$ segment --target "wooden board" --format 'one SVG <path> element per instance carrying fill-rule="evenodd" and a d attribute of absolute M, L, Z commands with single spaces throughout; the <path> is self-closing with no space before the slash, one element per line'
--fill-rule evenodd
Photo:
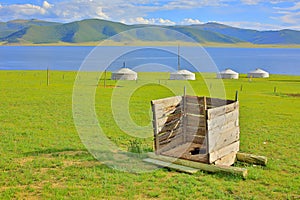
<path fill-rule="evenodd" d="M 182 96 L 173 96 L 175 97 L 170 97 L 162 99 L 156 100 L 152 100 L 151 103 L 154 104 L 161 104 L 163 106 L 167 107 L 172 105 L 176 105 L 180 103 L 182 100 Z"/>
<path fill-rule="evenodd" d="M 235 127 L 230 127 L 229 125 L 228 129 L 226 126 L 226 128 L 210 130 L 208 132 L 208 141 L 209 145 L 208 152 L 213 152 L 222 148 L 239 140 L 239 138 L 240 132 L 239 127 L 233 126 Z"/>
<path fill-rule="evenodd" d="M 167 162 L 159 160 L 148 158 L 144 159 L 143 160 L 143 161 L 149 163 L 164 167 L 165 167 L 176 170 L 178 171 L 187 173 L 192 174 L 196 173 L 200 170 L 194 168 L 181 165 L 170 163 L 172 162 Z"/>
<path fill-rule="evenodd" d="M 237 152 L 232 152 L 228 154 L 219 159 L 214 162 L 217 165 L 222 165 L 229 166 L 233 165 L 236 159 L 236 156 Z"/>
<path fill-rule="evenodd" d="M 158 119 L 156 119 L 156 121 L 159 131 L 160 132 L 164 126 L 169 126 L 177 122 L 178 121 L 180 121 L 182 117 L 182 114 L 180 113 L 178 114 L 170 115 L 164 118 Z"/>
<path fill-rule="evenodd" d="M 189 114 L 187 114 L 186 117 L 187 122 L 186 126 L 199 127 L 205 127 L 206 120 L 205 120 L 204 116 L 197 116 Z"/>
<path fill-rule="evenodd" d="M 210 107 L 217 107 L 222 106 L 233 103 L 234 102 L 236 101 L 231 100 L 227 100 L 215 98 L 211 98 L 207 97 L 207 105 Z"/>
<path fill-rule="evenodd" d="M 248 163 L 252 164 L 256 164 L 264 166 L 268 165 L 267 164 L 267 157 L 263 156 L 259 156 L 251 154 L 238 152 L 237 155 L 237 160 Z"/>
<path fill-rule="evenodd" d="M 237 109 L 238 111 L 239 107 L 239 102 L 235 102 L 233 103 L 219 107 L 208 109 L 207 114 L 207 119 L 212 119 L 218 117 L 216 116 L 220 116 L 233 111 Z"/>
<path fill-rule="evenodd" d="M 170 156 L 170 157 L 186 159 L 195 161 L 199 162 L 208 163 L 208 156 L 206 153 L 202 154 L 200 154 L 192 155 L 191 152 L 192 151 L 196 148 L 206 148 L 199 144 L 193 143 L 187 143 L 179 145 L 178 146 L 168 150 L 168 151 L 161 152 L 161 155 Z"/>
<path fill-rule="evenodd" d="M 179 145 L 183 144 L 183 134 L 181 134 L 179 135 L 174 137 L 174 138 L 166 140 L 163 142 L 159 143 L 160 147 L 157 152 L 158 153 L 164 152 L 175 148 L 176 147 L 181 146 Z"/>
<path fill-rule="evenodd" d="M 206 127 L 199 127 L 187 126 L 186 129 L 186 134 L 189 135 L 194 135 L 205 136 L 206 131 L 205 128 Z"/>
<path fill-rule="evenodd" d="M 188 103 L 186 104 L 185 113 L 196 115 L 204 115 L 205 109 L 204 111 L 204 107 L 203 105 L 195 104 L 190 104 Z"/>
<path fill-rule="evenodd" d="M 188 134 L 190 135 L 187 135 L 186 140 L 187 138 L 187 142 L 199 144 L 205 144 L 205 138 L 206 140 L 205 136 L 192 135 Z"/>
<path fill-rule="evenodd" d="M 239 141 L 238 141 L 236 142 L 235 142 L 229 145 L 224 147 L 221 149 L 209 153 L 209 163 L 213 163 L 217 160 L 233 152 L 238 152 L 239 150 Z"/>
<path fill-rule="evenodd" d="M 158 134 L 158 139 L 160 142 L 165 140 L 168 139 L 172 138 L 182 133 L 182 128 L 176 128 L 178 129 L 173 129 L 173 130 L 161 133 Z"/>
<path fill-rule="evenodd" d="M 231 112 L 221 116 L 219 116 L 215 118 L 208 120 L 207 121 L 207 130 L 217 129 L 221 129 L 228 124 L 233 123 L 235 123 L 235 126 L 238 126 L 239 110 L 235 110 Z"/>
<path fill-rule="evenodd" d="M 187 103 L 194 104 L 203 105 L 203 97 L 193 96 L 187 96 L 189 95 L 185 96 L 186 98 Z"/>
<path fill-rule="evenodd" d="M 157 103 L 155 112 L 158 119 L 160 119 L 168 117 L 172 115 L 179 114 L 177 113 L 182 113 L 182 106 L 181 104 L 169 106 L 170 107 L 163 107 L 159 108 L 160 104 L 158 104 Z"/>
<path fill-rule="evenodd" d="M 175 159 L 171 157 L 159 155 L 155 155 L 154 153 L 148 153 L 147 155 L 151 158 L 167 162 L 171 162 L 175 164 L 182 165 L 198 169 L 205 171 L 214 173 L 219 172 L 223 172 L 238 175 L 244 177 L 242 178 L 246 178 L 247 174 L 247 169 L 243 168 L 233 167 L 229 166 L 217 165 L 205 164 L 200 162 L 196 162 L 183 159 Z"/>
<path fill-rule="evenodd" d="M 166 123 L 162 125 L 158 125 L 158 127 L 157 128 L 159 133 L 168 132 L 166 131 L 171 131 L 180 127 L 182 123 L 182 119 L 181 118 L 177 118 L 179 119 L 176 119 L 170 122 Z"/>

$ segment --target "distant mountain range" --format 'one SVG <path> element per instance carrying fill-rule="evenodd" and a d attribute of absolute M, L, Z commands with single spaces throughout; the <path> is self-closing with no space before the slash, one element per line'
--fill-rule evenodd
<path fill-rule="evenodd" d="M 0 43 L 3 45 L 15 44 L 19 45 L 28 44 L 41 44 L 66 43 L 75 44 L 79 43 L 98 42 L 109 38 L 112 36 L 124 31 L 131 30 L 134 32 L 134 36 L 124 34 L 120 40 L 125 39 L 123 40 L 137 39 L 141 41 L 155 41 L 159 42 L 176 41 L 181 40 L 179 35 L 174 32 L 169 30 L 175 30 L 188 36 L 194 40 L 202 44 L 210 43 L 225 44 L 238 44 L 242 43 L 251 44 L 291 45 L 300 45 L 300 31 L 290 30 L 268 31 L 260 31 L 248 29 L 242 29 L 216 23 L 211 23 L 192 25 L 161 26 L 155 25 L 151 25 L 150 27 L 156 27 L 165 28 L 163 31 L 156 31 L 150 32 L 135 28 L 149 27 L 148 25 L 128 25 L 120 23 L 97 19 L 89 19 L 68 23 L 60 23 L 37 20 L 15 20 L 7 22 L 0 22 Z"/>

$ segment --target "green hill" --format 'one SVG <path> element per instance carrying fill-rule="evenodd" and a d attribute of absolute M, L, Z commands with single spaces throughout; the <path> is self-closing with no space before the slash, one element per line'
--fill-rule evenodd
<path fill-rule="evenodd" d="M 183 34 L 198 42 L 203 44 L 208 43 L 233 44 L 241 43 L 264 44 L 300 44 L 300 31 L 289 30 L 271 31 L 261 31 L 237 28 L 216 23 L 209 23 L 197 25 L 182 26 L 128 25 L 120 23 L 97 19 L 88 19 L 86 20 L 78 21 L 64 24 L 37 20 L 17 20 L 0 23 L 0 41 L 4 44 L 40 44 L 59 43 L 61 42 L 74 44 L 79 43 L 98 42 L 125 31 L 131 30 L 130 33 L 123 33 L 122 36 L 114 37 L 114 41 L 149 41 L 154 42 L 187 41 L 186 37 L 181 36 Z M 149 29 L 144 27 L 155 27 L 158 29 Z"/>
<path fill-rule="evenodd" d="M 19 20 L 14 20 L 6 22 L 0 22 L 0 38 L 6 37 L 10 35 L 23 29 L 27 28 L 31 26 L 49 26 L 58 25 L 62 23 L 50 22 L 34 19 L 29 20 L 25 20 L 17 19 Z"/>
<path fill-rule="evenodd" d="M 206 23 L 208 24 L 195 25 L 191 25 L 191 27 L 198 30 L 202 30 L 211 31 L 217 33 L 218 33 L 232 37 L 255 44 L 300 44 L 300 31 L 290 30 L 268 31 L 260 31 L 248 29 L 242 29 L 216 23 Z"/>

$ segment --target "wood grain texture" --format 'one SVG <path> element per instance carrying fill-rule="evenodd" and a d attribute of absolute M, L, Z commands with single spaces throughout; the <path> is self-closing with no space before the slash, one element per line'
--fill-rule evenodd
<path fill-rule="evenodd" d="M 236 142 L 235 142 L 229 145 L 224 147 L 221 149 L 209 153 L 209 163 L 212 163 L 221 158 L 233 152 L 238 152 L 239 150 L 239 141 L 238 141 Z"/>
<path fill-rule="evenodd" d="M 167 162 L 171 162 L 175 164 L 182 165 L 194 168 L 213 173 L 219 172 L 230 173 L 228 174 L 233 174 L 243 177 L 241 178 L 246 178 L 248 173 L 247 169 L 243 168 L 233 167 L 230 166 L 216 165 L 207 164 L 199 162 L 191 161 L 183 159 L 175 159 L 171 157 L 159 155 L 155 155 L 154 153 L 148 153 L 147 155 L 151 158 Z"/>

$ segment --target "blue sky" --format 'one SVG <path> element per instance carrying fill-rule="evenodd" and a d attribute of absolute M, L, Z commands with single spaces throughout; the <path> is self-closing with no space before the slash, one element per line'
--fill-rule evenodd
<path fill-rule="evenodd" d="M 0 0 L 0 21 L 7 21 L 15 19 L 38 19 L 61 22 L 68 22 L 90 18 L 96 18 L 122 22 L 128 24 L 145 24 L 182 25 L 203 23 L 210 22 L 217 22 L 238 27 L 262 30 L 294 29 L 300 30 L 300 0 L 46 0 L 25 0 L 21 1 L 11 0 Z"/>

